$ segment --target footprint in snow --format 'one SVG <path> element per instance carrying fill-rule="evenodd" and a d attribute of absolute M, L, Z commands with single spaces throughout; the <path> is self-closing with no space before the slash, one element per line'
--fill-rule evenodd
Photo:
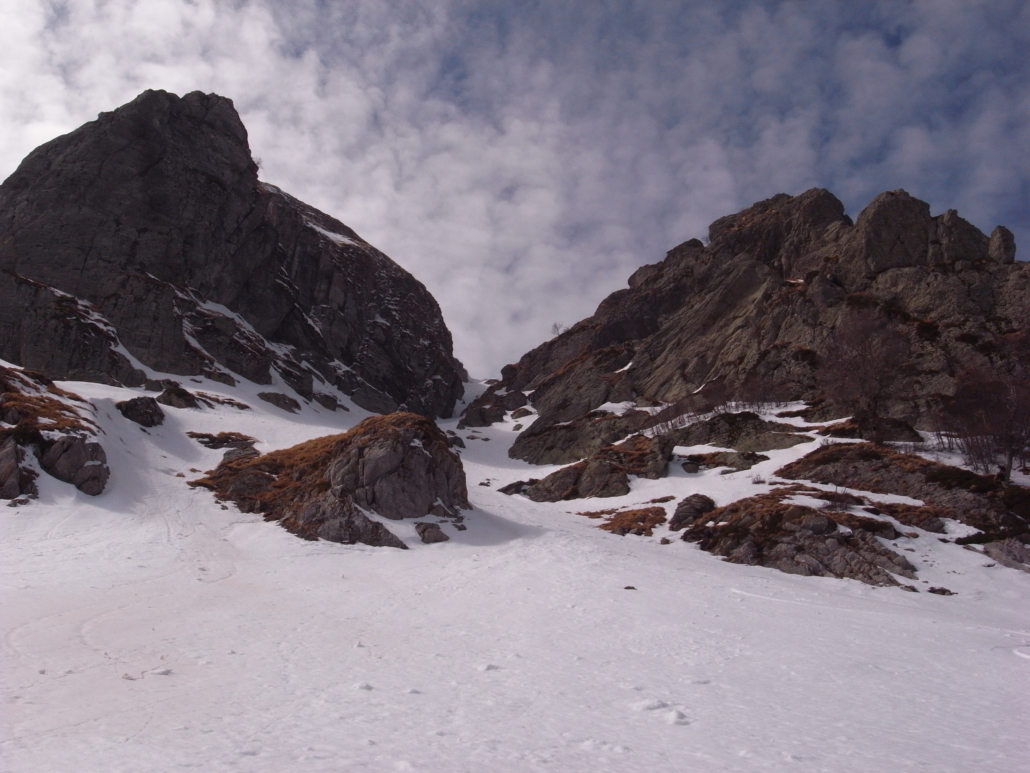
<path fill-rule="evenodd" d="M 631 708 L 636 711 L 644 712 L 645 711 L 653 711 L 665 708 L 669 705 L 661 700 L 652 698 L 631 704 Z"/>
<path fill-rule="evenodd" d="M 492 664 L 485 664 L 477 667 L 477 671 L 484 672 L 500 670 L 499 666 Z"/>
<path fill-rule="evenodd" d="M 689 725 L 691 720 L 682 712 L 678 710 L 669 711 L 665 716 L 665 720 L 667 724 L 674 725 Z"/>
<path fill-rule="evenodd" d="M 168 668 L 162 668 L 160 669 L 154 669 L 149 673 L 156 675 L 172 675 L 172 669 Z"/>
<path fill-rule="evenodd" d="M 358 683 L 354 685 L 355 689 L 369 691 L 374 689 L 372 685 L 362 682 L 363 683 Z"/>

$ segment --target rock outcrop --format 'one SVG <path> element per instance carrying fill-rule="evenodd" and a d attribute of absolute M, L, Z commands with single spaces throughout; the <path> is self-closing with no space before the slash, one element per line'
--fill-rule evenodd
<path fill-rule="evenodd" d="M 607 403 L 673 404 L 710 395 L 713 403 L 728 400 L 815 399 L 822 394 L 820 373 L 839 331 L 860 311 L 899 338 L 909 355 L 911 376 L 886 399 L 885 409 L 891 416 L 918 423 L 928 415 L 928 401 L 940 394 L 952 394 L 959 369 L 971 367 L 998 374 L 1012 370 L 1000 344 L 1007 335 L 1030 328 L 1030 264 L 1014 262 L 1015 246 L 1010 232 L 999 226 L 989 238 L 952 211 L 932 217 L 928 205 L 901 191 L 880 194 L 852 223 L 839 200 L 826 190 L 814 189 L 798 196 L 778 195 L 710 225 L 708 245 L 693 239 L 672 249 L 661 263 L 640 267 L 629 279 L 629 286 L 602 301 L 595 313 L 503 369 L 500 380 L 469 406 L 466 416 L 487 424 L 525 400 L 538 415 L 512 447 L 511 456 L 536 463 L 558 461 L 552 449 L 575 445 L 575 454 L 600 440 L 607 427 L 601 406 Z"/>
<path fill-rule="evenodd" d="M 1005 483 L 958 468 L 936 463 L 915 455 L 900 453 L 891 449 L 864 443 L 842 443 L 823 447 L 777 471 L 776 475 L 785 479 L 806 480 L 878 493 L 903 495 L 921 500 L 931 509 L 881 504 L 877 508 L 907 523 L 925 528 L 925 523 L 939 531 L 940 518 L 951 518 L 980 530 L 986 538 L 997 539 L 1023 534 L 1030 530 L 1030 489 Z"/>
<path fill-rule="evenodd" d="M 792 491 L 782 490 L 740 500 L 702 515 L 686 528 L 682 537 L 684 541 L 697 543 L 701 549 L 723 557 L 729 562 L 774 568 L 786 573 L 856 579 L 872 585 L 899 585 L 896 574 L 909 579 L 915 577 L 915 569 L 910 562 L 878 541 L 884 526 L 892 529 L 889 523 L 842 513 L 823 511 L 782 501 Z M 848 533 L 842 532 L 839 526 L 846 526 Z"/>
<path fill-rule="evenodd" d="M 449 416 L 463 389 L 464 370 L 452 354 L 451 338 L 436 302 L 421 283 L 343 224 L 259 180 L 244 127 L 229 98 L 195 92 L 182 97 L 149 90 L 130 103 L 36 149 L 0 187 L 0 358 L 59 378 L 141 386 L 148 380 L 141 365 L 169 375 L 206 376 L 232 385 L 240 378 L 272 385 L 275 373 L 303 397 L 332 407 L 337 391 L 373 411 L 386 412 L 402 407 L 429 416 Z"/>
<path fill-rule="evenodd" d="M 461 460 L 450 448 L 445 434 L 430 420 L 411 413 L 396 413 L 367 419 L 345 434 L 316 439 L 291 448 L 256 457 L 224 461 L 214 472 L 190 485 L 210 488 L 220 500 L 234 502 L 242 512 L 260 512 L 269 520 L 276 520 L 293 533 L 306 538 L 381 546 L 406 547 L 387 527 L 367 516 L 371 512 L 389 519 L 419 518 L 430 514 L 459 524 L 463 519 L 462 510 L 470 508 Z"/>
<path fill-rule="evenodd" d="M 92 419 L 92 406 L 80 397 L 57 387 L 51 380 L 40 374 L 0 366 L 0 499 L 14 499 L 37 496 L 37 474 L 29 459 L 34 456 L 40 469 L 57 479 L 73 485 L 85 494 L 96 496 L 103 492 L 110 475 L 106 454 L 101 444 L 96 441 L 97 428 Z"/>
<path fill-rule="evenodd" d="M 534 502 L 553 502 L 580 498 L 624 496 L 630 492 L 629 474 L 654 480 L 662 477 L 665 473 L 672 448 L 672 443 L 663 438 L 654 439 L 638 435 L 620 444 L 607 447 L 589 459 L 561 469 L 536 482 L 527 485 L 521 490 L 511 489 L 510 493 L 522 493 Z M 514 484 L 499 489 L 504 493 Z"/>

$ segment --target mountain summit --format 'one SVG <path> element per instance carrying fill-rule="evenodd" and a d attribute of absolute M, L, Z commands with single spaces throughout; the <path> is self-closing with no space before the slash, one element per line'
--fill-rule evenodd
<path fill-rule="evenodd" d="M 463 391 L 464 369 L 452 354 L 452 340 L 437 303 L 421 283 L 339 221 L 258 180 L 245 129 L 230 99 L 197 91 L 181 97 L 162 91 L 146 91 L 132 102 L 34 150 L 0 187 L 0 359 L 41 371 L 50 377 L 140 386 L 164 374 L 203 376 L 232 385 L 241 377 L 260 384 L 286 383 L 302 397 L 333 407 L 342 393 L 369 410 L 386 412 L 402 408 L 432 417 L 449 416 Z"/>
<path fill-rule="evenodd" d="M 853 222 L 840 201 L 825 189 L 813 189 L 797 196 L 781 194 L 711 224 L 707 245 L 694 238 L 670 250 L 662 262 L 641 267 L 629 279 L 628 286 L 603 300 L 594 314 L 502 369 L 501 379 L 467 408 L 464 420 L 468 426 L 487 426 L 511 412 L 531 423 L 512 447 L 512 456 L 536 463 L 571 462 L 640 428 L 651 417 L 642 411 L 613 413 L 612 404 L 637 402 L 638 407 L 663 405 L 711 394 L 711 400 L 812 400 L 832 396 L 826 378 L 842 340 L 850 338 L 869 348 L 864 365 L 873 378 L 898 375 L 878 399 L 889 416 L 925 425 L 936 398 L 954 394 L 957 375 L 971 368 L 994 376 L 1011 372 L 1014 360 L 1005 350 L 1013 336 L 1030 329 L 1030 264 L 1016 262 L 1012 232 L 999 225 L 989 237 L 951 210 L 931 217 L 929 205 L 900 190 L 879 194 Z M 883 341 L 861 341 L 866 328 Z M 887 363 L 894 348 L 896 371 Z"/>

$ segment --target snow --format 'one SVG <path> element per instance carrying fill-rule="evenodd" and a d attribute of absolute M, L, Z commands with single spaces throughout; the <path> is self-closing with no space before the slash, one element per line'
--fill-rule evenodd
<path fill-rule="evenodd" d="M 185 436 L 185 431 L 237 431 L 259 438 L 262 451 L 347 428 L 369 414 L 356 407 L 336 414 L 313 404 L 291 417 L 255 398 L 256 384 L 233 389 L 205 380 L 203 389 L 247 402 L 252 409 L 166 409 L 166 423 L 147 431 L 121 418 L 113 402 L 140 393 L 97 384 L 61 383 L 94 402 L 113 473 L 106 493 L 92 498 L 42 474 L 39 501 L 0 512 L 4 724 L 0 770 L 15 773 L 201 770 L 266 773 L 415 770 L 454 773 L 490 771 L 906 771 L 1015 773 L 1026 769 L 1030 577 L 925 532 L 896 544 L 919 569 L 919 587 L 943 585 L 958 593 L 950 598 L 725 563 L 659 529 L 653 538 L 613 536 L 576 513 L 703 491 L 721 503 L 770 488 L 750 482 L 814 448 L 814 443 L 768 453 L 771 459 L 739 474 L 685 473 L 674 465 L 664 480 L 637 480 L 626 498 L 544 504 L 497 493 L 499 485 L 550 471 L 507 458 L 513 422 L 458 433 L 468 439 L 462 452 L 474 505 L 463 532 L 443 524 L 450 542 L 423 546 L 410 523 L 387 522 L 411 551 L 302 541 L 255 515 L 242 514 L 185 485 L 222 457 Z"/>
<path fill-rule="evenodd" d="M 309 221 L 305 221 L 306 225 L 313 229 L 334 243 L 340 245 L 344 244 L 349 245 L 362 246 L 356 241 L 346 236 L 329 231 Z"/>

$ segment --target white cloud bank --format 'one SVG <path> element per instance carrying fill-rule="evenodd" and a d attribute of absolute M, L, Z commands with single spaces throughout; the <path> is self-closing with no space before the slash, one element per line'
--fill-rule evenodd
<path fill-rule="evenodd" d="M 550 3 L 361 1 L 352 2 L 209 0 L 0 0 L 0 176 L 7 176 L 33 147 L 129 100 L 146 88 L 211 91 L 232 97 L 246 124 L 265 179 L 346 222 L 421 279 L 440 301 L 461 357 L 474 375 L 488 376 L 548 336 L 553 321 L 571 323 L 590 313 L 604 295 L 623 285 L 630 272 L 685 239 L 704 234 L 709 221 L 779 192 L 825 186 L 841 197 L 853 215 L 879 191 L 902 187 L 930 202 L 935 213 L 951 207 L 987 231 L 1001 222 L 1013 229 L 1027 256 L 1030 244 L 1030 7 L 1019 1 L 922 0 L 839 4 L 790 2 Z"/>

